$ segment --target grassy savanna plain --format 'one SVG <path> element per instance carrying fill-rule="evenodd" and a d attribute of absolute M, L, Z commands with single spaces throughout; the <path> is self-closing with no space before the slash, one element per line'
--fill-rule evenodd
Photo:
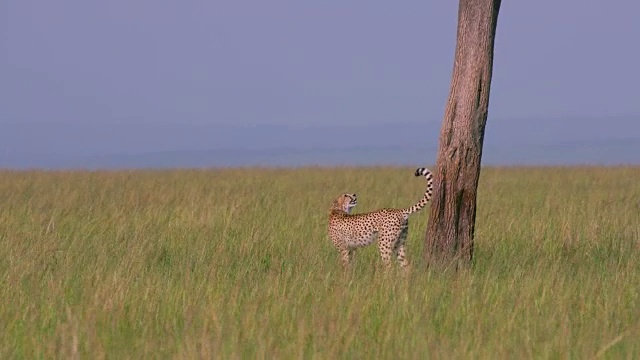
<path fill-rule="evenodd" d="M 0 171 L 0 358 L 367 358 L 386 359 L 461 358 L 640 358 L 640 167 L 484 168 L 479 187 L 475 255 L 471 268 L 456 271 L 427 268 L 421 255 L 429 208 L 412 216 L 408 241 L 409 272 L 382 271 L 376 245 L 357 251 L 353 268 L 345 273 L 325 232 L 330 201 L 341 192 L 357 192 L 360 201 L 355 213 L 383 207 L 405 207 L 417 202 L 425 188 L 425 179 L 413 177 L 414 168 L 371 167 L 365 168 L 235 169 L 88 172 Z"/>

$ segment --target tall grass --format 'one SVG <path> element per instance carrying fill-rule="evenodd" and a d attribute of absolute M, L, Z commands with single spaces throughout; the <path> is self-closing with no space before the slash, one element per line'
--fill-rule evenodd
<path fill-rule="evenodd" d="M 0 358 L 392 358 L 629 358 L 640 358 L 640 168 L 485 168 L 480 181 L 474 265 L 458 273 L 427 269 L 421 257 L 428 208 L 412 217 L 408 242 L 409 274 L 382 271 L 375 245 L 356 252 L 353 270 L 343 273 L 336 253 L 325 234 L 330 201 L 341 192 L 358 192 L 358 213 L 382 207 L 404 207 L 417 202 L 425 188 L 424 179 L 412 177 L 412 168 L 252 169 L 91 172 L 0 172 Z"/>

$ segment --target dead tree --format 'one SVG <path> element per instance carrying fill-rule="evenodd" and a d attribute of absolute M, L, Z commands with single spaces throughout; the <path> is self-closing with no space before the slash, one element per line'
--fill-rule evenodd
<path fill-rule="evenodd" d="M 434 183 L 435 191 L 431 206 L 430 217 L 425 236 L 425 258 L 430 265 L 470 264 L 473 256 L 477 188 L 480 170 L 484 134 L 488 111 L 493 62 L 494 43 L 497 21 L 501 0 L 460 0 L 459 4 L 456 49 L 450 91 L 441 128 Z"/>

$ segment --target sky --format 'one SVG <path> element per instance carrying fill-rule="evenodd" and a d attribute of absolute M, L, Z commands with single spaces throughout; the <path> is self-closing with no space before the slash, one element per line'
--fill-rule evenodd
<path fill-rule="evenodd" d="M 78 152 L 91 150 L 93 141 L 85 140 L 92 129 L 115 129 L 108 135 L 112 141 L 94 151 L 114 152 L 129 126 L 146 127 L 152 136 L 139 136 L 140 149 L 162 148 L 162 140 L 170 137 L 175 128 L 166 124 L 209 126 L 240 126 L 249 127 L 275 125 L 302 127 L 344 125 L 354 127 L 393 123 L 441 122 L 452 73 L 458 1 L 446 0 L 388 2 L 378 1 L 358 1 L 126 0 L 95 1 L 79 0 L 5 0 L 0 3 L 0 129 L 10 130 L 18 126 L 30 126 L 30 132 L 17 132 L 25 144 L 48 136 L 48 129 L 65 128 L 50 149 L 34 146 L 35 151 L 54 151 L 57 145 Z M 556 127 L 580 130 L 580 117 L 640 116 L 640 46 L 635 45 L 640 37 L 640 1 L 574 0 L 503 1 L 498 21 L 489 121 L 526 122 L 536 118 L 557 119 Z M 640 134 L 640 124 L 626 122 L 625 134 Z M 588 130 L 607 135 L 607 122 L 599 128 Z M 16 150 L 5 145 L 4 152 Z"/>

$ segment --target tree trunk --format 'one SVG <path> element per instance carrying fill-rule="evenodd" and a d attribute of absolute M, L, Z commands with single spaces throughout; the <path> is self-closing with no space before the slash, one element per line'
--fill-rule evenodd
<path fill-rule="evenodd" d="M 481 165 L 481 160 L 484 132 L 488 113 L 489 97 L 493 63 L 494 41 L 497 21 L 501 0 L 460 0 L 459 5 L 456 49 L 451 86 L 440 134 L 439 145 L 434 183 L 435 191 L 431 206 L 430 218 L 425 237 L 425 258 L 430 265 L 470 264 L 473 256 L 477 188 Z"/>

